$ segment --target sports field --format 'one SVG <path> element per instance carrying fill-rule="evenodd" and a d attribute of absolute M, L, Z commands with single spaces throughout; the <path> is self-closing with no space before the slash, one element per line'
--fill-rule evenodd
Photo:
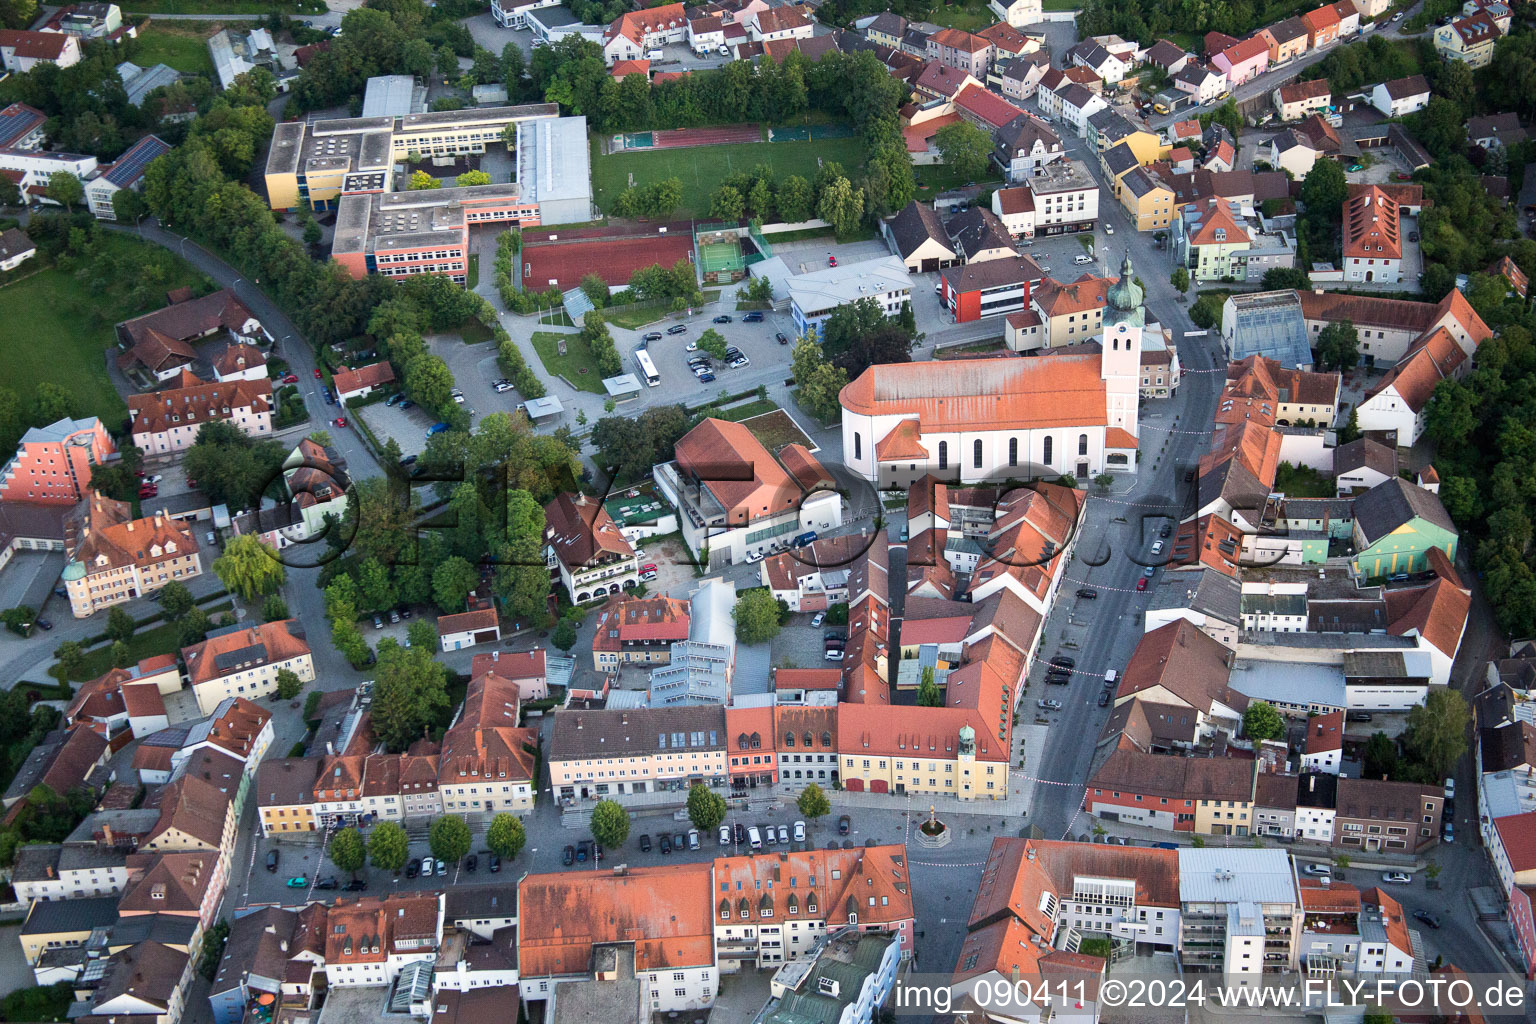
<path fill-rule="evenodd" d="M 683 183 L 683 199 L 677 215 L 708 216 L 710 196 L 729 174 L 748 171 L 760 163 L 773 167 L 779 179 L 796 173 L 812 181 L 818 170 L 818 159 L 840 163 L 851 174 L 864 159 L 863 145 L 857 137 L 776 143 L 751 143 L 643 151 L 628 151 L 602 156 L 599 141 L 592 142 L 592 175 L 596 202 L 606 213 L 615 197 L 629 186 L 628 175 L 634 174 L 634 185 L 646 184 L 676 175 Z"/>

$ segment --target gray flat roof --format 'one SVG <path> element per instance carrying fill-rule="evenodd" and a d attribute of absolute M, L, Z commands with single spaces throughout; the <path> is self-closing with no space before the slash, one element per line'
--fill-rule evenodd
<path fill-rule="evenodd" d="M 517 177 L 529 201 L 546 202 L 591 198 L 590 156 L 585 117 L 544 118 L 519 123 L 517 137 Z"/>
<path fill-rule="evenodd" d="M 372 77 L 367 80 L 363 109 L 363 117 L 404 116 L 418 112 L 413 103 L 416 82 L 413 75 L 386 75 Z"/>
<path fill-rule="evenodd" d="M 529 417 L 533 419 L 560 414 L 563 410 L 563 406 L 559 398 L 554 396 L 547 396 L 542 398 L 532 399 L 523 404 Z"/>
<path fill-rule="evenodd" d="M 1288 854 L 1281 850 L 1222 848 L 1182 848 L 1178 849 L 1180 902 L 1227 903 L 1243 902 L 1296 904 L 1298 898 L 1294 871 Z"/>
<path fill-rule="evenodd" d="M 501 120 L 525 120 L 537 118 L 557 118 L 559 112 L 558 103 L 537 103 L 498 107 L 474 108 L 452 111 L 430 112 L 400 117 L 398 128 L 404 131 L 419 130 L 446 125 L 469 124 Z"/>
<path fill-rule="evenodd" d="M 1317 705 L 1332 707 L 1346 707 L 1347 699 L 1343 672 L 1338 665 L 1330 665 L 1257 660 L 1235 662 L 1227 683 L 1237 691 L 1252 699 L 1262 700 L 1272 704 Z"/>

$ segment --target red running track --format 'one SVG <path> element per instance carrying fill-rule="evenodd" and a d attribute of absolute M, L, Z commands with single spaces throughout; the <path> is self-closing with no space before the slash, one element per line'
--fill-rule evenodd
<path fill-rule="evenodd" d="M 757 142 L 762 140 L 761 126 L 757 124 L 698 128 L 688 128 L 653 132 L 653 148 L 676 148 Z"/>

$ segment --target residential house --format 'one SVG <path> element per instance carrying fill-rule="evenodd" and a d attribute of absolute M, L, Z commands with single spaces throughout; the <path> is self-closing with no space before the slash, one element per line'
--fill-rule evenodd
<path fill-rule="evenodd" d="M 272 434 L 273 392 L 270 380 L 236 380 L 229 383 L 206 383 L 184 368 L 175 384 L 163 391 L 129 396 L 129 427 L 133 443 L 148 455 L 182 451 L 192 446 L 203 423 L 213 421 L 227 421 L 249 436 L 260 438 Z"/>
<path fill-rule="evenodd" d="M 0 62 L 8 72 L 21 75 L 42 64 L 52 64 L 63 69 L 79 62 L 82 55 L 82 44 L 78 36 L 61 32 L 35 31 L 6 29 L 0 31 Z"/>
<path fill-rule="evenodd" d="M 899 50 L 908 27 L 908 20 L 887 10 L 874 17 L 864 29 L 866 38 L 879 45 Z"/>
<path fill-rule="evenodd" d="M 1084 40 L 1070 49 L 1067 54 L 1070 65 L 1084 67 L 1092 71 L 1106 84 L 1117 84 L 1124 79 L 1131 65 L 1108 51 L 1105 47 L 1091 40 Z"/>
<path fill-rule="evenodd" d="M 1073 159 L 1051 162 L 1039 168 L 1026 181 L 1024 187 L 1028 194 L 1027 206 L 1032 207 L 1033 230 L 1026 233 L 1009 228 L 1017 235 L 1055 235 L 1093 230 L 1099 219 L 1099 184 L 1084 162 Z M 994 208 L 1009 226 L 1010 206 L 1017 208 L 1025 205 L 1025 198 L 1009 188 L 1011 203 L 1005 203 L 1002 212 Z"/>
<path fill-rule="evenodd" d="M 302 683 L 315 679 L 312 655 L 302 627 L 296 618 L 252 625 L 235 625 L 211 631 L 206 640 L 182 650 L 182 659 L 187 668 L 187 677 L 202 714 L 212 714 L 225 699 L 237 696 L 254 699 L 276 692 L 278 672 L 286 670 L 296 675 Z"/>
<path fill-rule="evenodd" d="M 688 638 L 689 614 L 686 602 L 662 596 L 639 598 L 621 594 L 611 596 L 598 612 L 593 642 L 594 668 L 600 672 L 616 671 L 624 665 L 635 664 L 645 665 L 665 663 L 669 660 L 671 643 Z"/>
<path fill-rule="evenodd" d="M 80 520 L 67 549 L 68 561 L 61 576 L 75 618 L 85 618 L 97 611 L 159 589 L 169 580 L 184 580 L 200 574 L 203 569 L 191 527 L 158 513 L 152 517 L 132 519 L 130 506 L 95 494 L 73 514 Z"/>
<path fill-rule="evenodd" d="M 471 668 L 471 680 L 490 673 L 516 687 L 520 701 L 539 700 L 548 696 L 546 653 L 542 647 L 530 651 L 515 653 L 497 651 L 473 656 Z"/>
<path fill-rule="evenodd" d="M 912 82 L 912 87 L 918 102 L 937 100 L 953 100 L 963 89 L 982 86 L 981 82 L 967 72 L 930 60 L 924 65 L 922 70 Z"/>
<path fill-rule="evenodd" d="M 1176 44 L 1166 39 L 1161 39 L 1146 50 L 1145 62 L 1161 69 L 1171 76 L 1176 75 L 1193 59 L 1192 55 Z"/>
<path fill-rule="evenodd" d="M 1326 79 L 1319 79 L 1306 82 L 1291 82 L 1276 88 L 1271 95 L 1279 120 L 1286 122 L 1301 120 L 1310 114 L 1325 111 L 1332 103 L 1331 89 Z M 1322 9 L 1331 11 L 1330 7 Z"/>
<path fill-rule="evenodd" d="M 1321 7 L 1303 14 L 1301 18 L 1307 33 L 1307 48 L 1315 50 L 1332 44 L 1339 39 L 1340 18 L 1339 13 L 1333 4 L 1326 4 Z"/>
<path fill-rule="evenodd" d="M 1435 29 L 1434 47 L 1437 54 L 1444 60 L 1460 60 L 1473 69 L 1485 66 L 1491 62 L 1495 44 L 1503 33 L 1488 12 L 1480 11 L 1472 15 L 1455 19 L 1449 24 Z"/>
<path fill-rule="evenodd" d="M 989 0 L 989 8 L 1001 21 L 1014 28 L 1021 28 L 1025 26 L 1038 24 L 1042 21 L 1043 9 L 1041 0 Z"/>
<path fill-rule="evenodd" d="M 1196 105 L 1204 105 L 1214 102 L 1228 92 L 1230 83 L 1228 77 L 1223 71 L 1211 66 L 1191 60 L 1181 67 L 1171 78 L 1174 90 L 1188 94 Z"/>
<path fill-rule="evenodd" d="M 997 130 L 993 159 L 1003 171 L 1009 182 L 1027 182 L 1041 167 L 1067 158 L 1060 138 L 1046 121 L 1032 114 L 1021 114 Z"/>
<path fill-rule="evenodd" d="M 951 218 L 946 226 L 956 251 L 963 257 L 965 264 L 976 264 L 993 260 L 1015 258 L 1019 255 L 1013 245 L 1010 234 L 996 214 L 984 207 L 976 206 Z"/>
<path fill-rule="evenodd" d="M 458 650 L 482 644 L 497 642 L 500 638 L 499 617 L 494 606 L 468 610 L 462 613 L 438 616 L 437 625 L 441 648 L 445 652 Z"/>
<path fill-rule="evenodd" d="M 1297 128 L 1286 128 L 1270 138 L 1267 154 L 1268 160 L 1272 166 L 1290 174 L 1293 179 L 1303 179 L 1323 154 L 1310 136 Z"/>
<path fill-rule="evenodd" d="M 794 5 L 788 5 L 760 10 L 745 21 L 752 40 L 765 43 L 793 39 L 810 39 L 814 33 L 814 21 L 805 7 Z"/>
<path fill-rule="evenodd" d="M 1387 117 L 1400 117 L 1420 110 L 1427 106 L 1431 91 L 1426 78 L 1422 75 L 1416 75 L 1374 85 L 1369 92 L 1371 105 Z"/>
<path fill-rule="evenodd" d="M 991 63 L 992 47 L 988 41 L 967 31 L 953 28 L 945 28 L 927 37 L 928 58 L 971 75 L 980 81 L 984 81 Z"/>
<path fill-rule="evenodd" d="M 229 343 L 210 360 L 215 380 L 221 383 L 237 380 L 261 380 L 269 377 L 266 355 L 256 344 L 237 339 Z"/>
<path fill-rule="evenodd" d="M 1442 379 L 1462 379 L 1470 371 L 1471 359 L 1448 331 L 1439 327 L 1419 339 L 1393 368 L 1367 392 L 1357 411 L 1361 429 L 1373 431 L 1395 431 L 1398 445 L 1406 447 L 1416 443 L 1426 429 L 1428 409 L 1436 387 Z"/>
<path fill-rule="evenodd" d="M 1086 274 L 1066 284 L 1047 277 L 1031 292 L 1029 313 L 1009 316 L 1010 332 L 1021 326 L 1035 324 L 1040 329 L 1032 335 L 1020 337 L 1008 336 L 1009 347 L 1017 351 L 1028 351 L 1034 348 L 1048 349 L 1081 344 L 1101 335 L 1109 290 L 1116 279 Z"/>
<path fill-rule="evenodd" d="M 1484 149 L 1507 148 L 1525 140 L 1528 135 L 1521 125 L 1517 113 L 1501 113 L 1492 115 L 1471 117 L 1466 123 L 1468 142 Z"/>
<path fill-rule="evenodd" d="M 1220 199 L 1207 199 L 1187 204 L 1180 213 L 1174 234 L 1174 251 L 1181 264 L 1188 267 L 1191 278 L 1197 281 L 1214 281 L 1229 277 L 1241 280 L 1246 278 L 1246 260 L 1251 238 L 1241 218 L 1241 208 L 1233 209 L 1237 205 Z"/>
<path fill-rule="evenodd" d="M 1335 775 L 1340 775 L 1343 746 L 1344 711 L 1331 712 L 1306 719 L 1306 733 L 1301 752 L 1300 763 L 1302 772 L 1322 772 Z"/>
<path fill-rule="evenodd" d="M 1086 137 L 1088 120 L 1096 113 L 1108 105 L 1102 96 L 1082 84 L 1072 83 L 1055 94 L 1058 100 L 1059 111 L 1062 121 L 1073 128 L 1079 137 Z"/>
<path fill-rule="evenodd" d="M 670 43 L 678 43 L 684 40 L 687 28 L 687 19 L 683 4 L 671 3 L 635 11 L 626 12 L 613 21 L 604 32 L 602 46 L 605 60 L 610 65 L 619 60 L 636 60 L 644 58 L 649 51 Z"/>
<path fill-rule="evenodd" d="M 1224 76 L 1231 87 L 1239 86 L 1267 70 L 1270 63 L 1273 50 L 1266 35 L 1262 32 L 1233 43 L 1213 54 L 1207 51 L 1213 68 Z M 1305 46 L 1305 33 L 1303 28 L 1300 38 L 1300 45 Z M 1288 46 L 1296 45 L 1293 39 L 1287 39 Z"/>
<path fill-rule="evenodd" d="M 116 330 L 119 347 L 125 350 L 117 360 L 120 371 L 146 373 L 159 383 L 178 379 L 195 358 L 193 343 L 225 331 L 233 341 L 270 342 L 271 337 L 251 311 L 230 291 L 222 290 L 199 298 L 180 298 L 162 309 L 118 324 Z"/>
<path fill-rule="evenodd" d="M 1457 530 L 1437 496 L 1422 488 L 1395 477 L 1355 499 L 1353 537 L 1356 554 L 1352 557 L 1352 568 L 1358 577 L 1377 579 L 1422 571 L 1428 566 L 1429 550 L 1438 549 L 1454 562 L 1458 536 Z"/>
<path fill-rule="evenodd" d="M 956 94 L 953 101 L 954 111 L 963 119 L 991 135 L 1023 115 L 1023 111 L 997 94 L 979 85 L 969 85 Z"/>
<path fill-rule="evenodd" d="M 0 272 L 10 272 L 35 255 L 37 248 L 28 235 L 16 228 L 7 228 L 0 232 Z"/>
<path fill-rule="evenodd" d="M 1084 800 L 1084 810 L 1103 819 L 1194 834 L 1247 836 L 1250 832 L 1254 799 L 1255 762 L 1211 757 L 1192 757 L 1144 752 L 1127 745 L 1113 751 L 1089 779 Z"/>
<path fill-rule="evenodd" d="M 1363 493 L 1397 476 L 1398 463 L 1396 450 L 1369 438 L 1361 438 L 1337 447 L 1333 451 L 1333 467 L 1336 490 L 1339 497 L 1352 497 Z"/>
<path fill-rule="evenodd" d="M 1346 199 L 1343 213 L 1343 253 L 1346 281 L 1397 283 L 1401 277 L 1403 246 L 1399 204 L 1380 187 L 1372 186 Z"/>
<path fill-rule="evenodd" d="M 268 837 L 285 833 L 314 832 L 316 827 L 313 792 L 319 777 L 321 761 L 314 757 L 290 757 L 266 760 L 257 769 L 255 785 L 262 834 Z"/>
<path fill-rule="evenodd" d="M 366 397 L 375 390 L 396 382 L 392 366 L 388 361 L 380 361 L 354 369 L 344 366 L 339 367 L 333 376 L 333 386 L 336 398 L 344 404 L 352 400 Z"/>
<path fill-rule="evenodd" d="M 998 189 L 993 192 L 992 203 L 992 210 L 1001 220 L 1005 228 L 1016 238 L 1032 238 L 1036 231 L 1034 194 L 1028 186 L 1020 187 Z"/>
<path fill-rule="evenodd" d="M 1040 83 L 1050 68 L 1050 54 L 1044 51 L 1037 51 L 1011 59 L 993 79 L 998 82 L 1003 96 L 1016 102 L 1021 102 L 1034 96 Z"/>
<path fill-rule="evenodd" d="M 1270 65 L 1277 67 L 1288 63 L 1306 52 L 1309 44 L 1310 33 L 1308 25 L 1299 17 L 1290 17 L 1274 23 L 1259 30 L 1257 36 L 1264 39 L 1269 48 Z"/>

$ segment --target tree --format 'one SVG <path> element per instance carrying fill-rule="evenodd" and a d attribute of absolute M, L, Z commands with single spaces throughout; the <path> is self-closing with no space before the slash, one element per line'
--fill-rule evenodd
<path fill-rule="evenodd" d="M 276 694 L 280 700 L 292 700 L 300 693 L 303 685 L 297 674 L 287 668 L 279 670 L 276 676 Z"/>
<path fill-rule="evenodd" d="M 185 615 L 194 606 L 194 599 L 189 589 L 180 581 L 173 580 L 165 584 L 161 591 L 160 607 L 168 620 L 175 620 Z"/>
<path fill-rule="evenodd" d="M 457 187 L 480 186 L 491 184 L 491 177 L 487 172 L 476 169 L 459 174 L 454 181 Z"/>
<path fill-rule="evenodd" d="M 1271 705 L 1263 701 L 1253 701 L 1244 713 L 1243 720 L 1244 733 L 1250 739 L 1256 742 L 1263 740 L 1278 740 L 1284 736 L 1285 726 L 1280 713 Z"/>
<path fill-rule="evenodd" d="M 1397 773 L 1399 757 L 1396 742 L 1384 732 L 1378 731 L 1369 737 L 1364 750 L 1364 777 L 1370 779 L 1390 779 Z"/>
<path fill-rule="evenodd" d="M 746 199 L 736 188 L 726 185 L 717 189 L 711 198 L 710 216 L 723 221 L 738 222 L 746 213 Z"/>
<path fill-rule="evenodd" d="M 1307 209 L 1308 214 L 1321 214 L 1335 223 L 1341 220 L 1343 204 L 1347 196 L 1347 182 L 1343 166 L 1334 160 L 1318 160 L 1303 179 L 1301 190 L 1301 199 Z"/>
<path fill-rule="evenodd" d="M 1190 278 L 1187 269 L 1182 266 L 1178 266 L 1173 272 L 1170 277 L 1170 283 L 1181 295 L 1187 292 L 1190 286 Z"/>
<path fill-rule="evenodd" d="M 546 524 L 543 506 L 527 491 L 517 487 L 508 491 L 505 501 L 506 539 L 498 553 L 499 562 L 493 579 L 492 588 L 507 614 L 516 620 L 530 619 L 545 608 L 550 589 L 550 578 L 542 557 L 542 547 Z"/>
<path fill-rule="evenodd" d="M 847 237 L 854 233 L 863 214 L 864 204 L 864 192 L 860 189 L 855 189 L 847 178 L 839 177 L 829 182 L 821 191 L 817 199 L 817 215 L 832 225 L 838 237 Z"/>
<path fill-rule="evenodd" d="M 1358 361 L 1358 335 L 1352 321 L 1345 319 L 1327 324 L 1318 334 L 1316 342 L 1317 362 L 1322 371 L 1352 369 Z"/>
<path fill-rule="evenodd" d="M 624 843 L 630 831 L 630 817 L 622 806 L 610 799 L 603 799 L 595 805 L 591 814 L 590 825 L 592 836 L 599 845 L 607 849 L 616 849 Z"/>
<path fill-rule="evenodd" d="M 729 346 L 725 338 L 717 331 L 712 328 L 708 328 L 701 334 L 697 343 L 699 349 L 714 358 L 722 361 L 726 359 L 727 351 Z"/>
<path fill-rule="evenodd" d="M 367 852 L 362 835 L 356 827 L 350 827 L 341 830 L 332 838 L 328 849 L 329 857 L 338 870 L 353 874 L 363 869 L 366 859 Z"/>
<path fill-rule="evenodd" d="M 452 613 L 464 610 L 468 593 L 475 588 L 479 580 L 479 575 L 475 567 L 462 557 L 453 556 L 438 565 L 432 575 L 433 600 L 443 613 Z"/>
<path fill-rule="evenodd" d="M 740 593 L 733 612 L 737 640 L 748 645 L 766 643 L 779 634 L 780 627 L 778 602 L 767 588 L 754 588 Z"/>
<path fill-rule="evenodd" d="M 1362 434 L 1358 421 L 1358 408 L 1352 407 L 1344 427 L 1339 430 L 1337 439 L 1340 446 L 1361 438 Z"/>
<path fill-rule="evenodd" d="M 286 581 L 286 570 L 273 547 L 253 534 L 244 534 L 233 538 L 226 544 L 222 555 L 212 563 L 212 569 L 228 589 L 233 591 L 248 602 L 278 589 Z"/>
<path fill-rule="evenodd" d="M 197 971 L 207 980 L 211 982 L 216 978 L 219 965 L 222 960 L 231 926 L 227 920 L 221 919 L 210 928 L 204 938 Z M 8 1011 L 6 1019 L 50 1019 L 45 1016 L 13 1017 Z M 11 1007 L 7 1005 L 5 1010 L 10 1011 Z"/>
<path fill-rule="evenodd" d="M 419 169 L 412 172 L 408 180 L 407 190 L 427 190 L 438 189 L 442 187 L 441 182 L 425 171 Z"/>
<path fill-rule="evenodd" d="M 318 690 L 313 690 L 306 698 L 302 719 L 306 723 L 313 723 L 317 718 L 320 704 L 324 694 Z"/>
<path fill-rule="evenodd" d="M 554 646 L 563 652 L 568 653 L 575 646 L 578 636 L 576 626 L 566 619 L 561 619 L 554 631 L 552 641 Z"/>
<path fill-rule="evenodd" d="M 464 819 L 457 815 L 445 815 L 434 820 L 429 831 L 429 845 L 434 857 L 447 863 L 457 864 L 470 850 L 472 838 L 470 830 Z"/>
<path fill-rule="evenodd" d="M 392 821 L 383 821 L 374 826 L 368 844 L 369 861 L 374 867 L 397 873 L 404 868 L 409 855 L 409 838 L 403 827 Z"/>
<path fill-rule="evenodd" d="M 45 191 L 46 198 L 65 206 L 67 212 L 72 212 L 73 206 L 84 201 L 84 191 L 82 181 L 71 172 L 57 171 L 50 175 Z"/>
<path fill-rule="evenodd" d="M 969 122 L 961 121 L 939 129 L 934 138 L 934 142 L 944 159 L 955 174 L 968 180 L 975 180 L 985 174 L 988 168 L 993 146 L 991 138 L 988 134 Z"/>
<path fill-rule="evenodd" d="M 302 236 L 306 245 L 312 246 L 319 243 L 323 235 L 323 230 L 318 222 L 311 216 L 305 219 Z M 131 194 L 128 189 L 120 189 L 119 191 Z"/>
<path fill-rule="evenodd" d="M 689 818 L 693 825 L 702 832 L 708 833 L 717 828 L 726 816 L 727 806 L 724 798 L 703 783 L 696 783 L 690 787 L 687 802 L 687 810 Z"/>
<path fill-rule="evenodd" d="M 445 718 L 451 709 L 447 694 L 446 666 L 434 660 L 435 646 L 402 647 L 390 638 L 379 643 L 372 711 L 373 724 L 376 735 L 392 751 L 402 751 Z"/>
<path fill-rule="evenodd" d="M 84 657 L 83 649 L 79 641 L 65 641 L 55 649 L 54 656 L 66 677 L 72 677 L 83 667 Z"/>
<path fill-rule="evenodd" d="M 918 706 L 935 707 L 943 707 L 943 698 L 942 693 L 935 680 L 935 675 L 932 667 L 923 667 L 916 699 Z"/>
<path fill-rule="evenodd" d="M 797 799 L 797 807 L 801 815 L 805 818 L 814 821 L 829 814 L 831 809 L 829 800 L 820 786 L 813 782 L 808 784 Z"/>
<path fill-rule="evenodd" d="M 1431 690 L 1424 704 L 1410 708 L 1406 730 L 1403 736 L 1405 751 L 1427 777 L 1420 781 L 1438 781 L 1450 775 L 1467 748 L 1466 734 L 1471 722 L 1467 702 L 1458 690 L 1448 689 Z"/>
<path fill-rule="evenodd" d="M 148 206 L 138 191 L 130 188 L 119 188 L 112 193 L 112 204 L 114 215 L 119 222 L 129 222 L 136 221 L 148 213 Z M 0 197 L 5 191 L 0 187 Z"/>
<path fill-rule="evenodd" d="M 110 658 L 114 667 L 121 668 L 126 668 L 133 663 L 132 649 L 124 640 L 117 640 L 112 643 L 110 649 Z"/>
<path fill-rule="evenodd" d="M 1201 295 L 1190 308 L 1189 313 L 1190 319 L 1198 327 L 1209 329 L 1219 322 L 1222 311 L 1222 299 L 1213 293 L 1206 293 Z"/>
<path fill-rule="evenodd" d="M 516 857 L 526 844 L 526 832 L 522 821 L 516 816 L 507 812 L 500 812 L 493 817 L 486 834 L 486 844 L 488 849 L 496 855 L 509 860 Z"/>
<path fill-rule="evenodd" d="M 289 610 L 286 602 L 280 594 L 271 594 L 266 597 L 262 606 L 262 614 L 264 622 L 272 622 L 284 620 L 290 618 Z"/>
<path fill-rule="evenodd" d="M 407 630 L 407 638 L 411 646 L 435 651 L 438 645 L 439 635 L 434 624 L 424 619 L 418 619 L 410 624 Z"/>
<path fill-rule="evenodd" d="M 178 635 L 178 646 L 183 647 L 191 646 L 203 641 L 212 624 L 207 614 L 199 608 L 194 608 L 181 619 Z"/>
<path fill-rule="evenodd" d="M 122 606 L 115 606 L 110 609 L 106 629 L 107 636 L 117 641 L 126 641 L 132 637 L 137 627 L 135 619 Z"/>
<path fill-rule="evenodd" d="M 779 184 L 775 196 L 780 220 L 789 223 L 799 223 L 811 218 L 814 204 L 814 196 L 810 184 L 805 178 L 798 175 L 786 176 Z"/>
<path fill-rule="evenodd" d="M 1262 286 L 1264 290 L 1310 290 L 1312 286 L 1310 278 L 1304 269 L 1293 267 L 1274 267 L 1266 271 L 1262 280 Z"/>
<path fill-rule="evenodd" d="M 0 206 L 13 207 L 21 205 L 22 199 L 19 186 L 13 181 L 8 178 L 2 178 L 0 182 Z M 119 190 L 123 192 L 132 190 Z"/>

